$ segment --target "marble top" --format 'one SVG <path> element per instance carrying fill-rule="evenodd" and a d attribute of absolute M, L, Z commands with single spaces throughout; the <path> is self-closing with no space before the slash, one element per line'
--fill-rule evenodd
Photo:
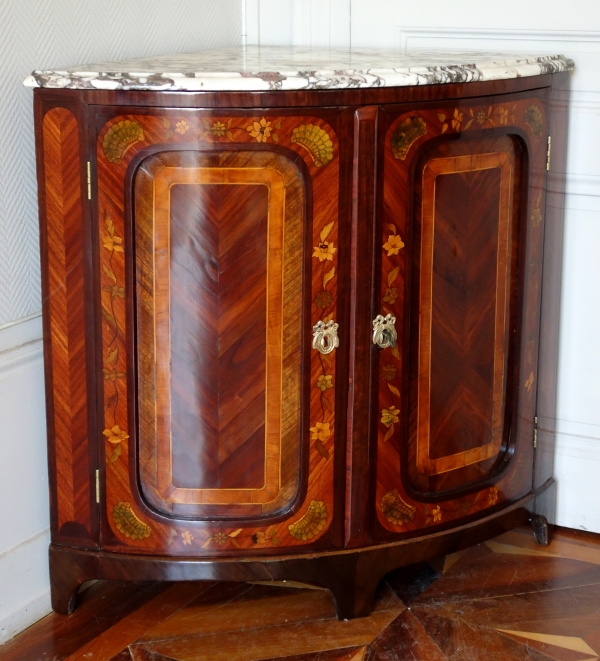
<path fill-rule="evenodd" d="M 547 55 L 541 56 L 507 53 L 416 50 L 405 54 L 394 50 L 357 48 L 349 49 L 314 49 L 291 47 L 270 47 L 248 46 L 232 48 L 83 65 L 64 69 L 34 71 L 23 83 L 30 87 L 113 90 L 236 91 L 336 89 L 405 86 L 483 81 L 533 76 L 570 70 L 574 67 L 573 61 L 561 55 Z"/>

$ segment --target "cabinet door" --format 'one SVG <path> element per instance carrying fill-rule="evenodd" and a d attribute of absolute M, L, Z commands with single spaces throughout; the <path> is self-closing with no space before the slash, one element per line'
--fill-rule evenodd
<path fill-rule="evenodd" d="M 447 525 L 517 500 L 532 490 L 533 428 L 535 409 L 543 222 L 543 198 L 547 143 L 545 97 L 538 92 L 535 97 L 524 95 L 469 101 L 420 110 L 397 109 L 383 113 L 383 192 L 375 243 L 377 271 L 373 316 L 396 318 L 397 346 L 374 347 L 374 422 L 377 426 L 375 504 L 377 519 L 375 538 Z"/>
<path fill-rule="evenodd" d="M 336 119 L 271 113 L 260 115 L 182 110 L 147 114 L 103 114 L 99 119 L 97 160 L 102 314 L 103 397 L 105 450 L 104 549 L 191 555 L 280 551 L 285 548 L 339 545 L 343 518 L 333 488 L 338 429 L 342 430 L 339 352 L 343 345 L 324 355 L 312 347 L 313 327 L 320 322 L 344 325 L 344 310 L 338 307 L 338 283 L 340 266 L 339 151 L 335 130 Z"/>

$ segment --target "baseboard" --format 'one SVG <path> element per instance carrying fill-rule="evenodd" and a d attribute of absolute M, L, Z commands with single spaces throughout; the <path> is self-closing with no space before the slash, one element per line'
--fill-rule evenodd
<path fill-rule="evenodd" d="M 46 615 L 51 611 L 48 571 L 48 547 L 50 539 L 49 531 L 45 530 L 14 548 L 0 555 L 0 584 L 2 588 L 0 595 L 0 644 L 2 644 Z M 23 594 L 27 596 L 23 601 Z"/>

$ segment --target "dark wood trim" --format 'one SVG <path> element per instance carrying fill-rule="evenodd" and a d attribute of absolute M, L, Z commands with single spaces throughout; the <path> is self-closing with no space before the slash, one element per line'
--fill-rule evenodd
<path fill-rule="evenodd" d="M 503 533 L 531 519 L 530 509 L 536 493 L 532 492 L 509 507 L 481 519 L 444 532 L 440 532 L 410 540 L 367 547 L 359 550 L 344 550 L 298 555 L 281 556 L 258 560 L 254 557 L 212 559 L 153 557 L 80 550 L 51 544 L 49 552 L 52 599 L 52 606 L 56 612 L 68 614 L 74 611 L 78 588 L 85 580 L 100 579 L 113 580 L 216 581 L 296 580 L 325 587 L 332 592 L 339 619 L 350 619 L 367 615 L 371 612 L 376 588 L 383 576 L 394 569 L 431 559 L 440 555 L 452 553 Z M 540 492 L 551 485 L 546 483 Z"/>
<path fill-rule="evenodd" d="M 228 92 L 193 92 L 141 91 L 135 90 L 121 91 L 54 89 L 38 88 L 33 91 L 36 95 L 80 98 L 88 105 L 151 106 L 167 108 L 245 108 L 316 107 L 353 105 L 358 106 L 397 103 L 438 101 L 448 99 L 477 97 L 544 88 L 552 86 L 553 74 L 546 75 L 480 82 L 402 87 L 366 88 L 339 90 Z"/>
<path fill-rule="evenodd" d="M 354 151 L 352 185 L 352 224 L 351 279 L 350 346 L 349 373 L 353 376 L 349 386 L 346 479 L 346 522 L 345 541 L 347 547 L 355 547 L 367 543 L 368 535 L 367 525 L 373 505 L 369 466 L 373 452 L 371 435 L 373 374 L 372 320 L 373 278 L 374 269 L 372 268 L 376 204 L 377 125 L 378 109 L 375 105 L 357 109 L 354 114 Z"/>

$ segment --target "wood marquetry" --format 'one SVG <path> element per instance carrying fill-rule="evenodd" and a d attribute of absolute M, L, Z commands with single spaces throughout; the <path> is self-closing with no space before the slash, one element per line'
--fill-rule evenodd
<path fill-rule="evenodd" d="M 391 570 L 463 548 L 534 518 L 537 537 L 542 543 L 553 496 L 551 432 L 539 434 L 544 451 L 533 447 L 536 415 L 552 430 L 556 390 L 556 360 L 562 209 L 560 181 L 548 191 L 546 153 L 550 130 L 557 149 L 553 172 L 564 171 L 566 117 L 561 99 L 568 86 L 568 73 L 481 83 L 325 91 L 178 93 L 40 89 L 35 92 L 39 180 L 52 521 L 51 574 L 55 610 L 71 612 L 79 585 L 87 579 L 244 581 L 295 580 L 331 589 L 339 618 L 369 614 L 378 582 Z"/>
<path fill-rule="evenodd" d="M 48 417 L 54 440 L 52 450 L 55 457 L 56 518 L 53 522 L 54 534 L 59 537 L 80 539 L 92 542 L 91 521 L 92 515 L 89 447 L 88 436 L 89 429 L 86 357 L 83 226 L 80 175 L 81 171 L 79 133 L 79 124 L 73 112 L 67 108 L 57 107 L 46 112 L 43 121 L 44 194 L 47 233 L 44 243 L 46 250 L 46 270 L 44 286 L 44 304 L 47 333 L 46 349 L 51 366 L 46 376 L 51 386 L 52 397 L 48 404 Z"/>
<path fill-rule="evenodd" d="M 97 142 L 103 320 L 106 535 L 105 548 L 203 555 L 235 553 L 240 548 L 272 553 L 281 547 L 312 544 L 326 535 L 337 515 L 334 508 L 336 352 L 326 356 L 310 348 L 309 328 L 320 320 L 336 317 L 337 295 L 339 165 L 335 132 L 325 121 L 306 116 L 180 115 L 164 112 L 159 115 L 118 115 L 103 123 Z M 310 321 L 306 316 L 308 300 L 313 301 Z"/>
<path fill-rule="evenodd" d="M 378 240 L 381 252 L 380 293 L 375 313 L 395 315 L 399 346 L 378 351 L 378 442 L 375 505 L 380 526 L 373 529 L 376 538 L 447 523 L 514 499 L 531 488 L 533 422 L 535 402 L 533 385 L 537 355 L 532 350 L 539 327 L 539 297 L 541 225 L 525 219 L 534 216 L 545 168 L 545 97 L 535 96 L 507 102 L 500 97 L 481 105 L 466 103 L 415 112 L 386 110 L 382 223 Z M 527 196 L 528 211 L 523 210 L 522 197 L 525 185 L 533 192 Z"/>

